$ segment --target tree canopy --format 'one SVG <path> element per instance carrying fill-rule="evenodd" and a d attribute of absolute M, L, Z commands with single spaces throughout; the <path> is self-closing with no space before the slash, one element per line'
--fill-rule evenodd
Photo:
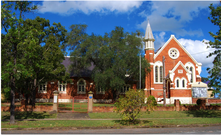
<path fill-rule="evenodd" d="M 217 32 L 216 33 L 210 32 L 209 31 L 210 35 L 214 38 L 214 41 L 210 41 L 209 43 L 210 47 L 215 49 L 215 51 L 211 53 L 210 53 L 208 57 L 215 56 L 213 63 L 213 67 L 207 69 L 209 74 L 209 79 L 210 81 L 209 86 L 214 88 L 213 94 L 220 93 L 221 93 L 221 58 L 221 9 L 220 2 L 218 5 L 213 5 L 212 3 L 209 7 L 211 11 L 211 17 L 208 18 L 210 19 L 213 24 L 218 26 L 219 28 Z M 218 95 L 221 96 L 221 94 Z"/>
<path fill-rule="evenodd" d="M 124 31 L 122 27 L 117 27 L 109 33 L 105 33 L 104 36 L 96 35 L 92 33 L 91 35 L 82 34 L 86 36 L 85 37 L 80 44 L 76 45 L 74 49 L 71 54 L 71 58 L 72 62 L 71 69 L 77 73 L 80 73 L 82 69 L 85 69 L 91 66 L 92 62 L 96 67 L 92 70 L 92 74 L 91 76 L 95 83 L 96 89 L 111 90 L 114 94 L 114 98 L 116 98 L 118 93 L 124 85 L 129 84 L 133 84 L 134 82 L 138 82 L 139 78 L 139 54 L 141 50 L 140 48 L 142 45 L 141 38 L 137 37 L 137 33 L 129 33 Z M 149 64 L 146 59 L 142 56 L 142 79 L 144 82 L 145 75 L 149 70 Z M 128 78 L 124 76 L 126 73 L 130 75 Z M 85 25 L 83 30 L 85 33 Z"/>
<path fill-rule="evenodd" d="M 67 40 L 66 35 L 67 30 L 59 23 L 55 23 L 51 27 L 49 21 L 43 18 L 37 17 L 33 20 L 23 18 L 23 13 L 31 11 L 37 9 L 37 6 L 31 4 L 31 2 L 23 1 L 17 2 L 2 2 L 1 16 L 2 24 L 3 31 L 1 35 L 1 46 L 2 60 L 1 62 L 2 70 L 1 74 L 2 78 L 2 89 L 7 95 L 10 91 L 10 98 L 11 102 L 10 109 L 11 114 L 10 119 L 10 124 L 14 123 L 15 96 L 15 92 L 25 94 L 27 98 L 31 98 L 33 107 L 35 104 L 36 89 L 40 83 L 50 81 L 53 79 L 63 80 L 67 80 L 69 74 L 65 73 L 66 69 L 61 63 L 64 59 L 65 51 L 63 51 L 66 45 Z M 17 12 L 19 15 L 15 16 Z"/>

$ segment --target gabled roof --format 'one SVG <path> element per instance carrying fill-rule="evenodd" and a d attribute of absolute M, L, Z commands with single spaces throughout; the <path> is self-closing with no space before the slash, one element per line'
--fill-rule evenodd
<path fill-rule="evenodd" d="M 188 73 L 186 74 L 188 78 L 188 80 L 190 80 L 191 74 L 191 72 L 185 68 L 184 64 L 183 64 L 180 60 L 172 70 L 170 70 L 168 75 L 172 81 L 173 81 L 175 73 L 174 72 L 179 66 L 180 65 L 181 65 L 183 69 Z"/>
<path fill-rule="evenodd" d="M 185 51 L 187 55 L 198 65 L 202 65 L 202 64 L 197 62 L 190 54 L 179 42 L 175 37 L 174 35 L 171 35 L 169 40 L 158 50 L 154 56 L 154 59 L 157 58 L 157 57 L 164 49 L 170 42 L 173 38 L 177 43 L 184 51 L 184 53 Z"/>
<path fill-rule="evenodd" d="M 184 64 L 180 61 L 176 64 L 176 66 L 171 70 L 172 74 L 179 66 L 180 64 L 182 66 L 184 70 L 188 73 L 192 73 L 190 71 L 185 68 Z"/>
<path fill-rule="evenodd" d="M 70 56 L 65 56 L 65 58 L 63 62 L 62 63 L 65 67 L 66 68 L 66 72 L 70 73 L 70 77 L 77 77 L 79 76 L 75 73 L 73 72 L 75 71 L 70 71 L 68 70 L 70 65 L 71 65 Z M 80 73 L 80 76 L 83 77 L 90 77 L 93 69 L 95 68 L 95 66 L 92 62 L 91 65 L 91 66 L 85 69 L 82 69 Z"/>

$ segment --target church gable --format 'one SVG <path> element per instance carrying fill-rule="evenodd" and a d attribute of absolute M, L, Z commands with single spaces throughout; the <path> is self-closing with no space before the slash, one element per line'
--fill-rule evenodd
<path fill-rule="evenodd" d="M 159 60 L 157 59 L 162 59 L 163 54 L 164 56 L 166 55 L 170 56 L 169 58 L 173 60 L 179 59 L 185 57 L 186 60 L 188 56 L 188 60 L 192 62 L 193 63 L 198 64 L 198 63 L 189 53 L 178 41 L 175 37 L 174 35 L 171 35 L 170 39 L 160 48 L 154 56 L 154 58 L 157 62 Z M 182 62 L 185 63 L 187 62 Z"/>
<path fill-rule="evenodd" d="M 191 72 L 185 68 L 185 67 L 181 61 L 179 61 L 175 67 L 171 70 L 169 72 L 169 76 L 171 80 L 175 85 L 174 86 L 175 89 L 183 89 L 188 87 L 188 83 L 190 82 L 191 76 Z"/>
<path fill-rule="evenodd" d="M 171 78 L 172 83 L 174 81 L 176 77 L 180 78 L 184 77 L 185 78 L 189 81 L 190 81 L 191 73 L 190 71 L 185 68 L 184 64 L 180 61 L 179 61 L 175 67 L 171 70 L 169 70 L 169 75 L 168 73 L 170 80 Z"/>
<path fill-rule="evenodd" d="M 173 69 L 180 60 L 183 64 L 189 63 L 193 63 L 191 64 L 194 65 L 194 69 L 198 71 L 199 72 L 193 71 L 197 74 L 195 75 L 199 75 L 201 71 L 201 66 L 202 64 L 197 62 L 178 41 L 172 34 L 170 38 L 165 44 L 164 44 L 154 56 L 154 61 L 162 61 L 162 57 L 164 56 L 165 57 L 166 75 L 168 74 L 168 71 Z"/>

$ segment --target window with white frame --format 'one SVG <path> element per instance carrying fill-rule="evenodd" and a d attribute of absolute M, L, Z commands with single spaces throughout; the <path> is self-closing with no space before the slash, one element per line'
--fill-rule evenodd
<path fill-rule="evenodd" d="M 155 69 L 154 73 L 154 77 L 155 83 L 163 83 L 163 67 L 161 62 L 158 62 L 155 66 L 154 71 Z"/>
<path fill-rule="evenodd" d="M 183 78 L 182 83 L 182 87 L 185 88 L 185 80 Z"/>
<path fill-rule="evenodd" d="M 123 86 L 121 89 L 120 93 L 123 94 L 125 94 L 128 90 L 129 92 L 130 87 L 129 83 L 128 85 Z"/>
<path fill-rule="evenodd" d="M 193 83 L 193 67 L 190 67 L 191 75 L 191 77 L 190 82 Z"/>
<path fill-rule="evenodd" d="M 77 83 L 77 93 L 80 94 L 86 94 L 86 81 L 84 79 L 80 79 Z"/>
<path fill-rule="evenodd" d="M 62 82 L 62 83 L 58 81 L 58 91 L 62 93 L 66 93 L 66 89 L 67 83 L 66 82 Z"/>
<path fill-rule="evenodd" d="M 155 66 L 155 82 L 158 82 L 158 66 Z"/>
<path fill-rule="evenodd" d="M 163 82 L 163 68 L 164 67 L 160 66 L 160 82 Z"/>
<path fill-rule="evenodd" d="M 177 79 L 176 82 L 176 87 L 179 88 L 179 79 Z"/>
<path fill-rule="evenodd" d="M 179 56 L 179 52 L 176 48 L 172 48 L 168 51 L 168 55 L 173 59 L 177 59 Z"/>
<path fill-rule="evenodd" d="M 175 88 L 183 89 L 188 87 L 186 87 L 187 80 L 185 78 L 179 79 L 181 78 L 176 78 L 175 81 Z"/>
<path fill-rule="evenodd" d="M 47 93 L 47 82 L 45 83 L 41 83 L 38 87 L 38 93 Z"/>
<path fill-rule="evenodd" d="M 105 90 L 100 87 L 96 89 L 96 94 L 105 94 Z"/>
<path fill-rule="evenodd" d="M 195 69 L 194 65 L 190 62 L 187 62 L 185 65 L 186 69 L 191 72 L 190 81 L 189 79 L 190 83 L 196 82 L 195 81 Z"/>

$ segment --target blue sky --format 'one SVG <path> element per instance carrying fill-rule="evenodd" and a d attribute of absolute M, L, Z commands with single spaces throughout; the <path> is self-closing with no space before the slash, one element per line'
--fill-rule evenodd
<path fill-rule="evenodd" d="M 102 35 L 106 32 L 110 32 L 110 31 L 115 29 L 116 26 L 122 26 L 126 32 L 134 32 L 137 30 L 141 30 L 144 34 L 146 27 L 148 18 L 152 29 L 155 40 L 155 51 L 161 46 L 169 39 L 171 34 L 175 35 L 178 40 L 197 61 L 203 64 L 202 67 L 201 77 L 207 77 L 206 67 L 212 67 L 212 62 L 213 58 L 207 58 L 205 57 L 214 50 L 206 47 L 208 46 L 202 42 L 203 40 L 208 41 L 213 39 L 208 32 L 210 31 L 214 33 L 218 31 L 218 27 L 213 25 L 208 18 L 210 15 L 210 11 L 208 7 L 211 3 L 218 4 L 219 1 L 149 1 L 61 1 L 63 2 L 55 1 L 39 1 L 34 3 L 39 5 L 39 9 L 36 13 L 32 14 L 27 14 L 26 18 L 31 18 L 33 19 L 38 16 L 49 19 L 51 24 L 54 22 L 58 23 L 59 21 L 69 32 L 69 27 L 73 24 L 84 24 L 88 25 L 87 32 L 89 34 L 93 33 L 97 35 Z"/>

